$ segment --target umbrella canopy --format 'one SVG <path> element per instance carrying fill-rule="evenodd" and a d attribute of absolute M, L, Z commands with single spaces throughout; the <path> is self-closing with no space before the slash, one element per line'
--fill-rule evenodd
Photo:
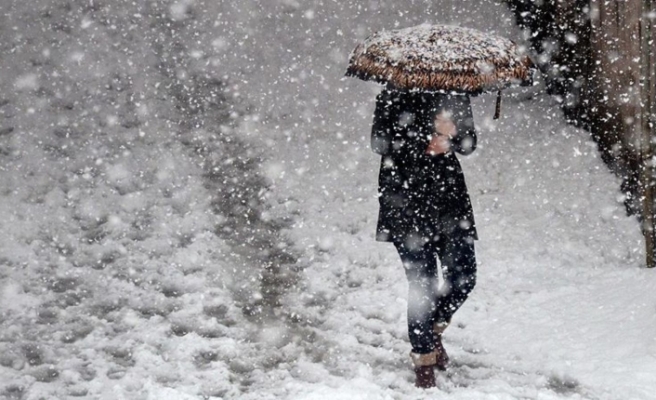
<path fill-rule="evenodd" d="M 473 94 L 504 89 L 514 83 L 525 85 L 531 83 L 534 66 L 529 57 L 521 53 L 515 43 L 507 39 L 468 28 L 445 25 L 423 25 L 397 30 L 376 32 L 355 48 L 351 55 L 346 75 L 390 85 L 399 90 L 452 91 Z"/>

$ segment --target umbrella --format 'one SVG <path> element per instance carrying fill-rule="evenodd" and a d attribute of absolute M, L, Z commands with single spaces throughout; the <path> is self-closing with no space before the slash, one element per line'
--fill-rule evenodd
<path fill-rule="evenodd" d="M 531 83 L 535 68 L 530 58 L 522 53 L 515 43 L 507 39 L 468 28 L 455 26 L 422 24 L 418 26 L 396 30 L 376 32 L 355 48 L 351 55 L 346 75 L 390 85 L 394 89 L 403 90 L 439 91 L 475 94 L 492 91 L 498 91 L 496 119 L 498 117 L 500 102 L 500 91 L 514 84 L 527 85 Z"/>

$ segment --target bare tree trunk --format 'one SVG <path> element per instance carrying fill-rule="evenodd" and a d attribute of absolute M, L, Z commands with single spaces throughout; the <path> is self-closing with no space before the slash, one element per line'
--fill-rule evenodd
<path fill-rule="evenodd" d="M 622 177 L 622 190 L 625 195 L 625 203 L 628 213 L 637 214 L 642 223 L 647 249 L 647 265 L 653 267 L 656 263 L 654 248 L 656 244 L 654 207 L 656 179 L 653 161 L 656 117 L 654 117 L 656 80 L 654 70 L 656 49 L 654 7 L 655 0 L 505 0 L 512 8 L 520 25 L 531 32 L 531 44 L 541 56 L 541 68 L 546 74 L 549 93 L 562 96 L 564 111 L 570 122 L 588 129 L 598 144 L 603 159 L 615 173 Z"/>
<path fill-rule="evenodd" d="M 641 139 L 641 179 L 643 194 L 643 232 L 645 237 L 646 251 L 646 266 L 652 268 L 656 266 L 655 254 L 654 219 L 654 189 L 655 183 L 652 141 L 656 135 L 654 124 L 655 120 L 656 72 L 654 50 L 656 46 L 654 34 L 654 26 L 655 12 L 653 0 L 643 0 L 640 26 L 641 64 L 641 79 L 639 104 L 640 110 L 639 116 Z"/>

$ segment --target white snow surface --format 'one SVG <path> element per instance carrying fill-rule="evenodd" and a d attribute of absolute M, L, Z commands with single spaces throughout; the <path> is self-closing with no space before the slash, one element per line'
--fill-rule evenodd
<path fill-rule="evenodd" d="M 369 133 L 377 85 L 341 78 L 351 47 L 375 30 L 429 23 L 458 24 L 522 40 L 509 12 L 495 1 L 459 0 L 396 2 L 360 2 L 272 0 L 267 2 L 190 0 L 163 2 L 195 61 L 188 69 L 209 69 L 229 79 L 231 95 L 252 107 L 236 126 L 225 128 L 263 150 L 266 159 L 260 170 L 269 183 L 270 218 L 292 216 L 294 222 L 285 232 L 300 255 L 300 282 L 285 293 L 276 318 L 259 324 L 243 314 L 239 295 L 257 293 L 258 270 L 247 270 L 232 245 L 213 233 L 224 217 L 211 211 L 212 198 L 197 151 L 175 135 L 164 119 L 176 110 L 161 87 L 146 36 L 138 38 L 143 15 L 131 8 L 122 18 L 93 19 L 87 1 L 10 1 L 0 24 L 0 47 L 4 55 L 0 73 L 0 399 L 418 399 L 656 399 L 656 274 L 643 268 L 643 243 L 636 218 L 625 216 L 617 180 L 603 164 L 588 133 L 565 124 L 557 100 L 532 88 L 505 97 L 500 121 L 491 120 L 495 98 L 482 95 L 472 101 L 480 142 L 475 153 L 462 159 L 479 231 L 477 286 L 443 337 L 453 366 L 438 378 L 440 388 L 424 391 L 414 388 L 406 329 L 406 285 L 404 273 L 392 245 L 373 241 L 377 212 L 376 186 L 379 158 L 369 150 Z M 112 104 L 129 104 L 139 124 L 132 124 L 130 115 L 116 115 Z M 133 101 L 120 85 L 133 85 L 145 98 Z M 211 141 L 211 135 L 195 130 L 193 143 Z M 103 94 L 108 80 L 114 92 L 109 99 Z M 191 20 L 205 21 L 195 34 Z M 32 20 L 57 29 L 45 31 Z M 94 0 L 94 8 L 113 3 Z M 130 84 L 125 76 L 144 78 Z"/>

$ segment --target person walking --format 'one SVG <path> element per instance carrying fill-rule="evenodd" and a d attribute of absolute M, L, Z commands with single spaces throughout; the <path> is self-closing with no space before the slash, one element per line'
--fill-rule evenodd
<path fill-rule="evenodd" d="M 388 85 L 377 97 L 371 139 L 372 150 L 381 155 L 379 179 L 379 213 L 376 240 L 394 243 L 404 267 L 409 286 L 408 303 L 408 333 L 412 349 L 411 354 L 416 374 L 416 386 L 426 388 L 436 386 L 434 368 L 445 370 L 449 360 L 441 339 L 454 314 L 463 304 L 476 284 L 476 265 L 474 243 L 478 238 L 471 204 L 462 170 L 455 153 L 467 155 L 476 149 L 476 135 L 469 96 L 497 91 L 497 98 L 494 119 L 500 118 L 502 90 L 512 86 L 526 86 L 532 84 L 536 66 L 520 46 L 505 38 L 462 26 L 422 24 L 407 28 L 377 31 L 356 46 L 350 55 L 346 76 Z M 445 284 L 438 286 L 438 259 Z"/>
<path fill-rule="evenodd" d="M 455 153 L 469 155 L 476 149 L 476 134 L 468 95 L 421 91 L 400 91 L 387 87 L 377 97 L 371 136 L 372 150 L 381 156 L 379 179 L 379 215 L 375 240 L 393 243 L 402 261 L 409 286 L 407 318 L 408 322 L 408 334 L 412 348 L 411 357 L 416 375 L 416 387 L 427 388 L 436 386 L 434 369 L 446 370 L 449 360 L 441 339 L 455 312 L 462 306 L 476 284 L 476 265 L 474 243 L 478 238 L 471 204 L 462 170 Z M 438 285 L 438 259 L 444 279 L 442 287 Z"/>

